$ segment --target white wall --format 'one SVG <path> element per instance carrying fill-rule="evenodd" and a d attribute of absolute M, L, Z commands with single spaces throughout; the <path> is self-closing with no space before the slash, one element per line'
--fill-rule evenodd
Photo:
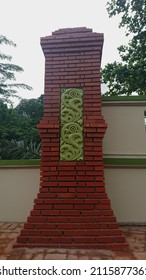
<path fill-rule="evenodd" d="M 146 223 L 146 202 L 145 204 L 146 196 L 146 174 L 145 169 L 120 168 L 116 169 L 106 168 L 105 171 L 105 180 L 107 192 L 111 200 L 112 207 L 119 222 Z M 21 222 L 26 221 L 29 214 L 33 207 L 33 202 L 38 192 L 40 179 L 39 178 L 39 173 L 40 173 L 38 168 L 9 168 L 5 169 L 1 168 L 0 171 L 0 219 L 1 222 L 17 222 Z"/>
<path fill-rule="evenodd" d="M 105 168 L 105 178 L 106 188 L 108 195 L 111 200 L 111 204 L 117 219 L 119 222 L 136 223 L 146 223 L 146 170 L 137 168 Z"/>
<path fill-rule="evenodd" d="M 103 142 L 103 151 L 106 156 L 131 157 L 139 155 L 139 157 L 146 157 L 146 133 L 144 123 L 144 110 L 146 110 L 146 105 L 143 103 L 137 102 L 115 102 L 103 102 L 103 115 L 108 126 Z M 105 180 L 107 192 L 111 200 L 112 207 L 116 215 L 118 221 L 121 222 L 146 223 L 146 171 L 143 167 L 135 168 L 124 168 L 105 168 Z M 39 190 L 40 176 L 39 168 L 32 167 L 22 168 L 10 168 L 0 168 L 0 221 L 25 221 L 33 207 L 33 202 Z"/>
<path fill-rule="evenodd" d="M 109 104 L 105 106 L 103 101 L 102 113 L 108 126 L 103 142 L 103 148 L 104 154 L 125 155 L 146 155 L 146 134 L 144 120 L 144 110 L 146 110 L 146 106 L 141 106 L 139 105 L 135 106 L 129 102 L 129 105 L 123 106 L 124 105 L 113 106 Z"/>
<path fill-rule="evenodd" d="M 8 221 L 6 222 L 13 221 L 24 221 L 26 220 L 33 205 L 33 201 L 37 194 L 39 187 L 39 175 L 40 173 L 39 168 L 1 168 L 0 171 L 0 221 Z"/>

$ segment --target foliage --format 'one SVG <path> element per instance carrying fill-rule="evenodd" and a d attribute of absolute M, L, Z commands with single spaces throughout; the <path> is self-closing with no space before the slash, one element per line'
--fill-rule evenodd
<path fill-rule="evenodd" d="M 17 109 L 15 109 L 18 115 L 25 117 L 29 119 L 35 124 L 37 124 L 42 116 L 43 110 L 43 96 L 42 94 L 39 98 L 35 99 L 36 98 L 30 99 L 22 99 L 16 108 Z"/>
<path fill-rule="evenodd" d="M 28 141 L 28 139 L 20 140 L 22 141 L 18 141 L 11 139 L 13 140 L 0 141 L 0 159 L 38 159 L 40 158 L 41 142 L 38 144 L 37 143 L 32 141 Z"/>
<path fill-rule="evenodd" d="M 111 0 L 111 1 L 107 3 L 107 10 L 109 14 L 110 17 L 122 13 L 121 23 L 120 21 L 119 27 L 124 27 L 125 25 L 127 29 L 127 33 L 125 34 L 129 35 L 131 33 L 137 34 L 142 32 L 145 28 L 146 20 L 145 16 L 146 10 L 146 4 L 145 0 Z"/>
<path fill-rule="evenodd" d="M 10 102 L 9 98 L 12 97 L 18 97 L 17 93 L 17 89 L 19 88 L 23 88 L 29 90 L 31 90 L 31 87 L 23 83 L 16 83 L 16 78 L 15 76 L 17 72 L 21 72 L 23 71 L 22 67 L 19 66 L 11 63 L 9 62 L 13 59 L 12 58 L 10 55 L 6 55 L 2 53 L 0 53 L 0 99 L 1 99 L 6 102 Z M 0 45 L 4 44 L 9 45 L 14 47 L 17 45 L 13 43 L 13 42 L 2 35 L 0 35 Z"/>
<path fill-rule="evenodd" d="M 146 0 L 112 0 L 107 3 L 107 9 L 110 17 L 119 14 L 121 15 L 121 21 L 118 27 L 126 27 L 126 35 L 129 36 L 132 32 L 132 38 L 129 42 L 128 46 L 120 46 L 118 49 L 122 62 L 118 62 L 108 63 L 102 71 L 102 82 L 106 84 L 109 89 L 106 95 L 124 95 L 122 94 L 130 95 L 133 93 L 140 95 L 146 95 L 146 40 L 146 32 L 145 28 L 146 24 Z"/>
<path fill-rule="evenodd" d="M 3 159 L 20 159 L 20 158 L 24 159 L 29 158 L 31 159 L 40 157 L 39 152 L 41 140 L 38 132 L 37 125 L 43 114 L 43 94 L 37 99 L 22 99 L 16 108 L 10 107 L 10 108 L 0 99 L 0 158 Z"/>
<path fill-rule="evenodd" d="M 22 99 L 16 108 L 10 107 L 10 108 L 5 104 L 1 101 L 0 102 L 0 139 L 4 139 L 9 140 L 14 139 L 18 141 L 22 140 L 26 138 L 35 142 L 38 143 L 40 142 L 40 139 L 37 127 L 36 126 L 41 118 L 43 113 L 43 97 L 41 96 L 37 99 L 32 99 L 28 100 L 26 99 Z M 25 104 L 27 106 L 22 106 Z"/>

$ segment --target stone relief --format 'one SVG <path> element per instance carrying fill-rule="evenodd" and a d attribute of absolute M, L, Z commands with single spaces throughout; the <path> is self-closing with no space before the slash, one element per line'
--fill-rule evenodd
<path fill-rule="evenodd" d="M 60 149 L 60 160 L 67 161 L 83 160 L 83 90 L 74 88 L 71 88 L 67 89 L 62 89 L 61 92 L 61 130 Z"/>

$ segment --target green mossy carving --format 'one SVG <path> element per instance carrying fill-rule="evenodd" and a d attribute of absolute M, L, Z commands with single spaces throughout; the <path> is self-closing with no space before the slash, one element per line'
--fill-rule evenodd
<path fill-rule="evenodd" d="M 61 92 L 61 128 L 60 149 L 60 160 L 64 161 L 68 161 L 83 160 L 83 90 L 74 88 L 70 88 L 68 89 L 62 89 Z"/>

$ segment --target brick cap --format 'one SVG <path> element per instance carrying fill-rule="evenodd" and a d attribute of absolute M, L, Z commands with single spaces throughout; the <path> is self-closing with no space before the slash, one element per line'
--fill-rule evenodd
<path fill-rule="evenodd" d="M 43 37 L 41 37 L 41 43 L 52 40 L 57 39 L 66 39 L 66 40 L 70 38 L 76 38 L 77 36 L 78 40 L 80 37 L 84 38 L 84 37 L 88 38 L 89 37 L 98 37 L 99 40 L 103 40 L 103 33 L 101 33 L 93 32 L 92 29 L 84 27 L 76 27 L 74 28 L 64 28 L 56 30 L 57 31 L 52 32 L 52 35 L 47 36 Z"/>
<path fill-rule="evenodd" d="M 84 27 L 76 27 L 74 28 L 62 28 L 57 30 L 53 32 L 52 31 L 52 35 L 56 35 L 59 34 L 57 35 L 62 34 L 72 33 L 85 32 L 92 32 L 92 29 Z"/>

